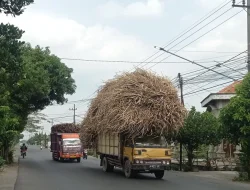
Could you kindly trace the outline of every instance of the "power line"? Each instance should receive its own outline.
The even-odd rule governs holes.
[[[227,3],[225,4],[223,3],[223,6],[218,8],[217,10],[217,6],[213,11],[211,11],[212,13],[207,16],[205,16],[205,18],[197,23],[195,23],[195,27],[194,25],[191,29],[188,29],[188,31],[184,31],[184,34],[182,34],[182,36],[178,36],[174,41],[178,40],[178,39],[190,31],[197,26],[209,18],[214,14],[220,10],[227,5],[230,1],[226,1]],[[158,50],[158,52],[154,54],[139,64],[138,66],[144,62],[150,59],[159,52]],[[92,93],[89,97],[91,97],[99,90],[96,90],[96,91]],[[174,42],[169,42],[171,43],[166,46],[170,45],[172,45],[170,44]],[[222,4],[218,5],[221,6]]]
[[[190,79],[186,80],[185,83],[194,79],[198,77],[203,75],[204,74],[208,72],[206,69],[201,69],[198,71],[204,71],[200,73],[195,75],[195,76]],[[245,50],[244,52],[240,52],[242,53],[236,55],[236,56],[233,57],[228,60],[227,60],[220,64],[222,66],[226,66],[226,62],[227,63],[231,62],[232,64],[232,61],[236,61],[233,59],[235,58],[245,52],[246,52]],[[218,68],[218,63],[217,65],[210,67],[208,68],[213,69]],[[235,71],[234,69],[230,68],[231,69]],[[237,62],[239,59],[238,57]],[[240,59],[242,59],[241,57]],[[183,75],[185,75],[184,73]]]
[[[230,54],[241,53],[241,52],[227,51],[202,51],[194,50],[196,51],[184,50],[179,50],[183,52],[196,53],[210,53],[225,54]],[[174,52],[175,51],[179,51],[177,50],[171,50]]]
[[[111,63],[142,63],[138,61],[127,61],[123,60],[125,61],[121,60],[100,60],[90,59],[74,58],[61,58],[59,59],[74,61],[92,62],[96,62]],[[161,62],[164,63],[187,63],[185,62],[171,61],[169,62]],[[206,61],[207,62],[199,62],[202,63],[211,63],[211,60],[210,62]],[[157,63],[155,62],[144,62],[147,63]],[[227,56],[229,56],[228,54]],[[211,59],[213,59],[212,57]]]
[[[227,82],[217,85],[204,89],[192,92],[184,94],[184,96],[191,95],[189,94],[194,94],[198,92],[199,92],[210,89],[220,86],[226,84],[231,83],[231,81],[230,81],[228,82]]]
[[[236,59],[234,60],[229,61],[231,62],[226,61],[221,64],[221,66],[227,65],[231,64],[229,65],[231,66],[241,63],[241,61],[244,61],[245,63],[246,56],[243,58]],[[199,74],[205,72],[203,71],[208,71],[205,69],[201,69],[197,70],[193,70],[195,71],[188,72],[184,74],[183,73],[183,77],[185,75],[186,77],[190,77],[197,76]],[[217,64],[210,67],[210,68],[214,69],[215,68],[220,68],[216,66],[219,64]]]
[[[231,8],[221,14],[211,21],[194,32],[190,35],[186,37],[182,40],[170,48],[167,49],[170,50],[177,46],[178,45],[192,36],[210,24],[216,20],[220,17],[225,14],[233,8]],[[185,33],[183,33],[185,34],[181,36],[166,46],[163,47],[165,48],[170,45],[174,42],[176,41],[189,32],[196,27],[196,26],[192,28]],[[228,2],[219,9],[210,15],[205,19],[204,20],[204,21],[211,17],[214,14],[220,10],[228,4],[230,2]],[[165,53],[163,53],[161,54],[155,58],[155,59],[159,57]],[[147,65],[149,64],[144,64],[143,67]],[[147,68],[149,69],[153,68],[151,67]],[[203,22],[202,20],[202,22],[197,25],[197,26]],[[174,53],[181,51],[179,50]],[[157,62],[156,64],[158,64]]]
[[[217,6],[213,10],[208,13],[203,17],[197,21],[189,27],[181,32],[181,33],[168,42],[167,43],[164,47],[165,48],[173,43],[189,32],[193,29],[198,26],[213,15],[220,10],[230,3],[232,1],[226,1]],[[138,67],[146,61],[150,59],[159,53],[161,51],[158,51],[156,52],[143,61],[138,65],[136,66]],[[152,60],[154,60],[160,56],[157,56],[157,57]],[[141,66],[143,67],[146,65]],[[160,57],[162,55],[161,53]],[[226,2],[226,5],[225,3]]]
[[[63,104],[53,104],[48,106],[61,106],[65,105],[72,104],[80,102],[87,102],[91,100],[92,99],[79,99],[81,100],[70,101]]]
[[[231,19],[243,11],[244,10],[242,10],[238,12],[222,22],[211,29],[205,33],[189,43],[180,49],[181,50],[185,48],[196,41],[203,37],[209,33],[225,23],[229,20]],[[170,57],[169,55],[168,57],[167,57],[163,59],[157,63],[156,63],[147,69],[150,69],[163,61]],[[175,53],[177,53],[176,51]]]

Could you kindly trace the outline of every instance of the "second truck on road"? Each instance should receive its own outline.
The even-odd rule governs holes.
[[[77,162],[80,162],[83,155],[82,152],[82,148],[81,143],[79,137],[79,128],[75,126],[72,124],[58,124],[60,125],[56,125],[51,128],[51,148],[52,156],[53,160],[57,160],[61,161],[68,160],[77,160]]]

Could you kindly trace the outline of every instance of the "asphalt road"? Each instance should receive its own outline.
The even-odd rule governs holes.
[[[189,173],[177,172],[166,172],[163,180],[156,180],[153,175],[149,174],[138,175],[136,179],[126,179],[119,168],[112,173],[104,173],[99,165],[99,160],[89,157],[89,160],[82,160],[81,163],[73,163],[69,162],[63,163],[57,162],[52,160],[50,150],[40,150],[39,147],[29,147],[26,158],[20,158],[19,172],[15,188],[15,190],[64,190],[75,189],[98,190],[160,190],[164,189],[169,190],[189,190],[187,189],[197,190],[249,190],[250,185],[235,183],[230,181],[213,179],[211,178],[198,177]]]

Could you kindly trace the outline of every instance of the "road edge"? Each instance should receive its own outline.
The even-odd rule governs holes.
[[[0,189],[9,190],[15,190],[15,188],[18,176],[19,168],[19,151],[18,153],[19,148],[18,147],[14,147],[13,150],[13,163],[8,165],[6,165],[5,164],[4,169],[0,174]]]
[[[20,158],[21,157],[17,156],[17,159],[16,164],[17,162],[16,176],[14,182],[13,190],[17,189],[16,188],[17,180],[19,172],[19,164]]]
[[[14,160],[15,158],[14,163],[18,164],[17,165],[16,172],[15,180],[14,178],[13,190],[17,189],[16,188],[16,185],[19,172],[19,163],[20,159],[19,154],[19,146],[16,146],[14,154]]]

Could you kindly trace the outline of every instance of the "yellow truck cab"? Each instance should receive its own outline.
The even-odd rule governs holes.
[[[164,171],[170,169],[171,161],[171,149],[167,148],[167,144],[164,138],[159,136],[157,137],[148,136],[137,138],[128,138],[124,135],[116,134],[103,134],[98,136],[98,141],[97,152],[100,156],[101,161],[100,164],[105,172],[109,172],[113,171],[114,167],[118,167],[122,168],[126,177],[129,178],[134,177],[138,173],[154,173],[156,178],[161,179],[164,175]]]

